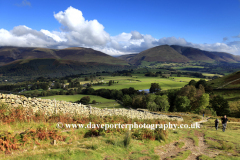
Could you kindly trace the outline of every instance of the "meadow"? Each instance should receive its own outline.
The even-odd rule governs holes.
[[[124,108],[124,106],[120,104],[116,101],[112,99],[107,99],[99,96],[89,95],[78,94],[74,95],[58,95],[43,97],[40,98],[44,99],[59,100],[59,101],[63,100],[61,101],[75,102],[79,100],[83,97],[85,96],[89,96],[90,98],[90,104],[94,99],[96,102],[96,104],[91,104],[91,106],[101,108]]]
[[[131,77],[123,76],[117,76],[113,77],[109,76],[102,76],[104,84],[106,81],[106,84],[100,85],[93,85],[94,90],[95,89],[99,89],[103,88],[108,89],[115,89],[119,90],[120,89],[132,87],[137,90],[140,90],[149,89],[151,85],[151,83],[159,83],[160,87],[161,85],[162,90],[174,89],[183,87],[185,85],[190,81],[193,79],[197,81],[199,80],[199,78],[181,77],[171,77],[167,78],[153,77],[146,77],[141,74],[137,74]],[[114,82],[118,82],[110,86],[108,84],[109,80],[114,80]],[[93,83],[95,82],[94,80]]]
[[[199,80],[199,78],[181,77],[159,78],[161,77],[147,77],[142,74],[133,74],[135,75],[131,77],[129,76],[101,76],[101,81],[104,83],[100,85],[96,84],[93,84],[100,80],[99,79],[95,80],[92,81],[94,82],[86,81],[80,81],[81,85],[82,84],[92,83],[92,88],[96,90],[99,89],[116,89],[118,90],[126,88],[132,87],[137,90],[139,90],[150,89],[151,83],[157,83],[161,86],[162,90],[173,89],[180,88],[189,83],[189,81],[193,79],[197,81]],[[100,108],[123,108],[125,107],[116,101],[111,99],[109,99],[103,98],[99,96],[89,95],[77,94],[75,95],[58,95],[42,97],[39,98],[46,99],[51,99],[62,100],[66,101],[75,102],[79,100],[83,97],[85,96],[89,96],[91,100],[90,99],[90,103],[94,100],[98,103],[96,104],[91,104],[92,106]],[[113,85],[109,86],[108,81],[112,80],[115,82]],[[35,91],[26,91],[29,92],[37,92]],[[83,80],[83,77],[82,79],[79,80]]]

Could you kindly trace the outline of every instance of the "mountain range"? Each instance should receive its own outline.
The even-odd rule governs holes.
[[[176,45],[161,45],[143,51],[137,54],[132,54],[120,56],[116,58],[108,55],[102,52],[94,50],[90,48],[77,47],[62,49],[54,49],[31,47],[8,47],[6,46],[0,47],[0,74],[7,76],[52,76],[57,77],[71,75],[75,74],[99,72],[104,71],[113,71],[133,68],[139,65],[144,61],[151,62],[173,62],[177,63],[184,62],[207,62],[211,63],[216,62],[220,62],[235,63],[240,62],[240,57],[232,54],[221,52],[213,52],[201,50],[196,48],[180,46]]]
[[[0,47],[0,74],[7,76],[36,76],[59,77],[77,74],[95,73],[105,71],[113,71],[127,69],[132,68],[126,61],[110,56],[102,52],[94,50],[90,48],[80,48],[80,47],[61,49],[54,49],[30,47]]]
[[[198,62],[196,61],[205,62],[210,62],[208,63],[217,62],[226,62],[233,63],[240,62],[240,56],[233,55],[228,53],[220,52],[213,52],[201,50],[196,48],[174,45],[168,46],[170,45],[160,45],[162,46],[157,46],[143,51],[137,54],[125,55],[118,57],[118,58],[129,62],[130,63],[137,65],[141,64],[142,61],[153,62]]]

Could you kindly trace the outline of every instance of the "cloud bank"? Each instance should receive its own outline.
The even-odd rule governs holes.
[[[222,43],[206,44],[195,44],[187,41],[183,38],[169,37],[163,37],[159,39],[154,38],[152,35],[142,34],[137,31],[132,31],[131,33],[127,33],[123,32],[115,36],[111,36],[104,30],[104,26],[95,19],[93,20],[87,20],[83,17],[83,13],[79,10],[70,6],[65,11],[61,11],[53,15],[55,19],[59,22],[61,26],[59,31],[51,31],[44,29],[39,30],[41,31],[34,30],[26,26],[22,25],[14,27],[13,29],[9,31],[4,29],[0,29],[0,46],[8,46],[31,47],[37,47],[56,48],[60,49],[70,47],[87,47],[95,49],[111,55],[119,55],[133,53],[137,53],[155,46],[168,44],[169,45],[177,45],[188,46],[198,48],[203,50],[225,52],[236,54],[240,54],[240,41],[229,41],[230,38],[224,37]],[[31,5],[29,1],[24,0],[21,4]],[[234,38],[239,38],[240,36],[235,36]]]

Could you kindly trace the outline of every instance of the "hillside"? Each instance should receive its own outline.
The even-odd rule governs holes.
[[[37,77],[43,76],[50,77],[59,77],[77,74],[95,73],[97,72],[108,71],[112,71],[128,69],[131,67],[127,65],[116,65],[104,63],[90,62],[82,62],[70,60],[50,59],[26,59],[24,60],[19,60],[12,62],[7,65],[1,66],[0,69],[0,74],[3,74],[3,76],[16,76]]]
[[[166,45],[161,45],[163,46],[159,46],[151,48],[141,52],[135,56],[131,58],[130,62],[133,64],[141,64],[141,61],[156,62],[156,61],[161,62],[188,62],[189,60],[188,58],[182,55],[172,48],[170,46]]]
[[[169,47],[171,47],[177,51],[179,53],[185,56],[191,60],[192,61],[197,61],[212,62],[217,61],[224,62],[235,63],[240,61],[240,56],[236,56],[228,53],[220,52],[211,52],[202,50],[195,48],[190,47],[186,47],[175,45],[173,45]]]
[[[123,55],[116,58],[118,58],[124,60],[128,62],[130,62],[133,57],[137,55],[138,54],[126,54],[128,55]]]
[[[80,62],[92,62],[109,64],[122,65],[128,65],[125,61],[115,58],[99,51],[94,50],[90,48],[83,48],[77,47],[73,48],[59,49],[38,48],[22,47],[0,47],[0,65],[3,65],[8,63],[11,62],[22,59],[38,59],[40,58],[55,59],[72,60]]]
[[[209,84],[210,85],[215,88],[240,88],[240,71],[233,73],[223,77],[219,78],[213,80],[208,82]]]
[[[117,58],[124,60],[133,64],[137,64],[138,65],[142,63],[142,61],[153,62],[196,62],[196,61],[212,63],[215,62],[219,62],[236,63],[240,62],[240,56],[233,55],[228,53],[220,52],[211,52],[198,49],[197,48],[187,47],[176,45],[170,45],[172,46],[165,45],[161,45],[163,46],[159,46],[151,48],[141,52],[138,54],[132,54],[120,56]]]

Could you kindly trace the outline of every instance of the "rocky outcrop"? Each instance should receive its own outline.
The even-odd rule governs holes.
[[[74,115],[80,115],[84,116],[95,115],[102,117],[103,116],[109,116],[116,115],[127,116],[128,118],[149,119],[161,119],[172,120],[183,121],[183,117],[177,117],[164,115],[141,110],[125,109],[126,108],[118,109],[102,109],[85,105],[81,104],[68,102],[64,101],[60,101],[47,99],[35,98],[28,98],[24,96],[21,95],[3,94],[0,93],[0,100],[1,102],[9,104],[9,106],[14,108],[20,106],[21,106],[27,110],[32,110],[34,114],[35,113],[40,112],[46,113],[44,114],[48,116],[60,113]]]

